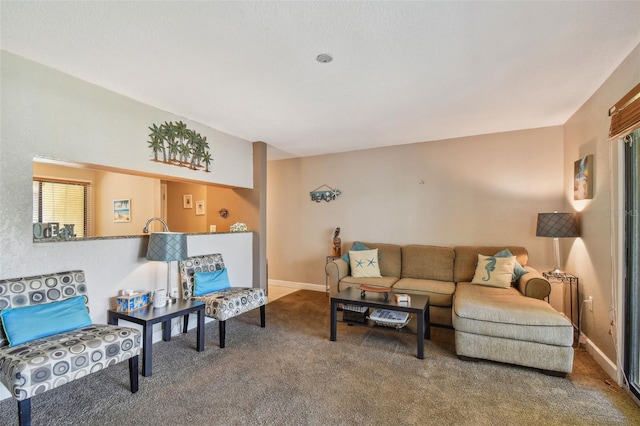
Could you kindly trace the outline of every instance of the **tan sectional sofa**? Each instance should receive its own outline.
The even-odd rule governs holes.
[[[393,288],[395,292],[428,295],[430,299],[430,318],[432,325],[449,326],[455,328],[456,352],[462,359],[486,359],[537,368],[549,373],[561,375],[571,372],[573,361],[573,327],[569,320],[544,301],[551,289],[549,282],[537,271],[528,265],[528,253],[524,247],[510,246],[465,246],[447,247],[423,245],[399,245],[362,242],[367,248],[378,249],[381,278],[356,278],[351,275],[349,264],[340,258],[328,263],[325,268],[332,295],[348,287],[364,285]],[[516,257],[516,259],[528,272],[509,288],[500,288],[471,284],[474,275],[479,254],[491,256],[506,248]]]

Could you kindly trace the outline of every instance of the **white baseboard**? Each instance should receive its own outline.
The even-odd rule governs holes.
[[[592,341],[582,334],[580,339],[585,341],[583,344],[586,350],[611,378],[615,383],[619,383],[618,373],[618,369],[617,365],[606,356]]]
[[[277,286],[291,288],[301,289],[317,291],[325,292],[325,287],[324,285],[296,282],[279,280],[269,279],[268,281],[268,285],[272,285]]]

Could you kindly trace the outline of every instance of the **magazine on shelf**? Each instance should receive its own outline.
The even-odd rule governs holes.
[[[398,324],[406,323],[409,317],[409,313],[405,312],[391,311],[392,310],[381,309],[377,308],[370,314],[369,318],[374,321]]]

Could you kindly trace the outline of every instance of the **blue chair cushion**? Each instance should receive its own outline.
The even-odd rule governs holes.
[[[194,296],[201,296],[205,294],[230,288],[230,283],[228,277],[227,269],[225,268],[220,270],[208,272],[195,272],[194,275],[195,280],[194,289]]]
[[[85,305],[85,300],[83,296],[76,296],[62,301],[22,307],[5,309],[0,312],[0,316],[3,326],[11,347],[37,339],[92,325],[92,322]]]

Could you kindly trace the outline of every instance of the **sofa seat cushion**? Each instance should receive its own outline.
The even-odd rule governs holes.
[[[463,282],[457,284],[453,305],[453,327],[458,331],[482,335],[561,346],[571,346],[573,342],[573,327],[569,320],[544,301],[524,296],[516,289],[512,287],[506,289],[481,286]]]
[[[434,280],[403,278],[393,285],[394,292],[399,293],[405,293],[426,295],[429,296],[429,305],[434,306],[451,307],[454,293],[456,288],[454,283],[450,282]]]
[[[90,326],[34,340],[12,347],[7,346],[0,348],[0,380],[10,391],[16,400],[24,400],[109,366],[139,355],[141,348],[141,334],[136,329],[111,325],[94,324]]]
[[[218,320],[223,321],[266,304],[268,299],[263,288],[254,288],[232,287],[227,289],[210,293],[205,295],[193,297],[193,299],[205,303],[205,315]]]
[[[349,275],[343,278],[340,282],[340,286],[339,290],[343,290],[345,286],[356,287],[363,285],[384,288],[392,287],[398,280],[398,277],[389,276],[385,276],[374,278],[357,278]]]

